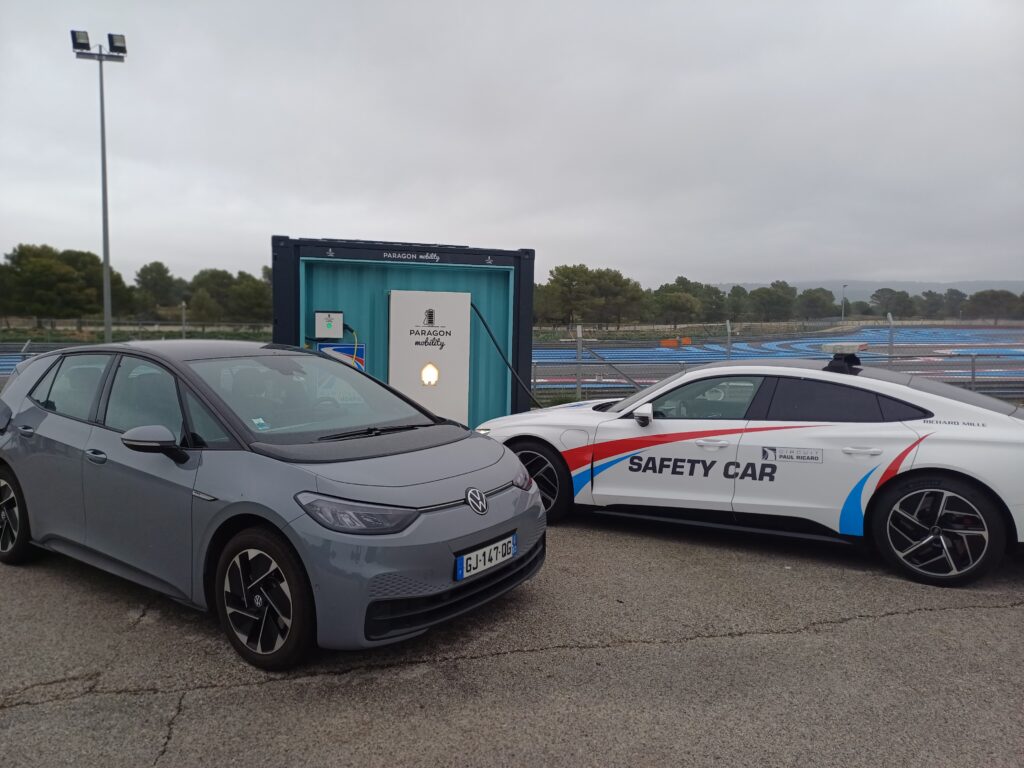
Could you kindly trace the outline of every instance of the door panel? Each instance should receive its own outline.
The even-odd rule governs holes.
[[[42,543],[55,537],[81,544],[85,539],[85,521],[82,490],[82,471],[83,452],[93,429],[92,425],[43,410],[30,399],[25,399],[23,409],[11,422],[16,436],[11,448],[10,459],[26,497],[33,539]]]
[[[146,453],[128,449],[121,441],[123,432],[139,426],[162,425],[180,437],[183,446],[185,429],[175,377],[159,365],[139,358],[124,355],[117,363],[103,415],[104,425],[95,427],[86,447],[83,468],[83,487],[86,515],[86,543],[94,551],[158,580],[173,594],[188,598],[191,585],[191,512],[192,494],[201,454],[195,450],[181,465],[162,453]]]
[[[731,501],[735,479],[726,470],[735,458],[743,421],[653,419],[647,427],[641,427],[630,417],[600,424],[594,448],[593,495],[598,505],[631,504],[731,511]]]
[[[191,504],[200,453],[195,451],[186,463],[179,465],[165,455],[144,453],[128,449],[121,442],[121,433],[96,426],[88,442],[83,469],[83,484],[87,521],[86,543],[91,549],[160,580],[175,594],[189,597],[191,582]]]
[[[735,463],[739,439],[746,423],[746,413],[762,381],[762,376],[718,376],[691,381],[651,400],[653,419],[644,427],[628,416],[599,425],[594,448],[593,493],[595,502],[601,505],[626,504],[678,507],[730,512],[734,485],[740,473]]]
[[[768,482],[737,482],[733,506],[737,513],[781,515],[809,520],[846,535],[863,535],[863,510],[879,479],[898,456],[916,441],[919,435],[900,421],[886,422],[875,392],[830,382],[780,377],[770,408],[764,421],[751,421],[740,442],[737,460],[742,464],[758,462],[771,468]]]

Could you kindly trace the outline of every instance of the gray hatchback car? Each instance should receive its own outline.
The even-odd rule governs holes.
[[[26,560],[35,546],[63,553],[146,586],[197,608],[216,610],[229,641],[249,663],[277,670],[297,663],[313,643],[332,649],[364,648],[408,638],[500,595],[536,574],[545,557],[545,518],[540,496],[517,457],[498,443],[432,414],[399,393],[343,363],[296,348],[245,342],[166,341],[82,347],[38,356],[20,364],[0,396],[0,561],[11,564]]]

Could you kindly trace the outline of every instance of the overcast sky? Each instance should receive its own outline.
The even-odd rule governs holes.
[[[184,277],[208,266],[256,272],[269,261],[270,235],[403,240],[538,250],[539,276],[561,262],[618,268],[651,287],[681,274],[705,282],[855,278],[951,280],[1024,276],[1024,3],[1019,0],[705,0],[701,2],[526,2],[248,1],[0,0],[0,253],[21,241],[101,251],[97,65],[74,59],[67,31],[86,28],[99,43],[108,31],[127,34],[129,60],[106,67],[112,262],[130,281],[140,265],[159,258]]]

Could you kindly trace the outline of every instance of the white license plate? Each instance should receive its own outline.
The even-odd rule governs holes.
[[[460,581],[496,566],[513,558],[518,553],[517,534],[513,534],[504,539],[460,556],[456,557],[456,581]]]

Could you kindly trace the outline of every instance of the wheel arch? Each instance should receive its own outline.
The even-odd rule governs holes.
[[[518,434],[504,441],[504,445],[515,451],[515,446],[530,443],[540,443],[551,449],[557,456],[567,471],[571,472],[562,452],[551,440],[536,434]]]
[[[261,528],[275,534],[290,548],[300,564],[310,590],[310,594],[313,594],[305,564],[295,545],[285,530],[266,517],[247,511],[240,511],[228,516],[219,523],[210,538],[203,553],[203,561],[201,573],[203,595],[206,610],[214,610],[214,582],[218,563],[222,550],[234,536],[242,531],[253,528]],[[316,618],[314,600],[314,623]]]
[[[872,521],[875,515],[880,513],[879,499],[884,491],[896,480],[903,481],[928,476],[943,476],[969,483],[990,497],[1006,526],[1008,548],[1015,547],[1018,542],[1018,530],[1010,510],[999,494],[989,485],[975,477],[960,471],[941,467],[916,467],[902,473],[886,484],[876,487],[866,507],[864,527],[864,538],[873,544]]]

